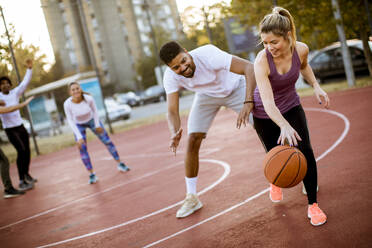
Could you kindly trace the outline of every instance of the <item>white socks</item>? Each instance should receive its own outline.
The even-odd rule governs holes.
[[[197,177],[190,178],[186,177],[185,177],[187,192],[187,194],[195,194],[196,196],[196,189],[197,181]]]

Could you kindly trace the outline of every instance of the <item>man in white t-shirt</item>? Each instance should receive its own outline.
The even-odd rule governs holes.
[[[163,45],[160,51],[160,57],[168,67],[165,72],[163,81],[165,90],[167,94],[168,112],[168,124],[171,134],[170,148],[175,153],[182,136],[182,131],[179,110],[179,95],[178,91],[183,88],[196,92],[193,104],[188,119],[188,139],[187,150],[185,160],[185,177],[187,193],[186,198],[182,206],[177,212],[176,217],[181,218],[188,216],[202,207],[202,204],[197,196],[196,190],[196,186],[199,167],[199,151],[202,140],[205,138],[213,120],[221,106],[224,106],[232,109],[239,114],[237,121],[237,127],[247,124],[249,115],[253,108],[253,92],[256,85],[253,68],[253,64],[248,61],[232,55],[225,52],[212,45],[205,45],[188,52],[176,42],[172,41]]]
[[[19,110],[13,112],[2,114],[0,114],[0,118],[2,122],[2,125],[11,144],[13,145],[17,152],[17,160],[16,160],[20,182],[18,187],[22,190],[28,190],[33,188],[34,184],[37,180],[30,175],[30,171],[31,153],[28,133],[23,124],[23,120]],[[12,81],[6,76],[0,77],[0,100],[4,101],[6,106],[18,105],[20,98],[27,88],[32,78],[32,67],[33,63],[31,59],[27,59],[25,65],[27,69],[23,80],[19,84],[19,85],[12,89]]]

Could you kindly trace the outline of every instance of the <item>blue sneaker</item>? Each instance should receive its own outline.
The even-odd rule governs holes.
[[[92,184],[97,182],[98,181],[98,177],[94,174],[96,173],[92,173],[91,175],[90,173],[89,180],[89,184]]]
[[[123,163],[121,161],[118,165],[118,167],[117,167],[119,171],[121,171],[125,172],[130,170],[130,168]]]

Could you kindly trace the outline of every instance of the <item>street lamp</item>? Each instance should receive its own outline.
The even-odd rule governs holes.
[[[83,32],[83,36],[85,39],[87,45],[89,57],[96,73],[100,86],[101,86],[101,82],[103,81],[97,65],[96,60],[94,53],[93,48],[89,34],[85,17],[85,15],[83,7],[81,0],[77,0],[78,9],[82,26]],[[105,103],[104,98],[101,91],[101,96],[103,100],[103,104],[105,115],[106,121],[107,121],[110,133],[114,133],[108,114],[107,108]]]
[[[209,40],[212,45],[213,43],[212,34],[211,30],[209,26],[208,15],[205,8],[207,7],[204,4],[203,7],[201,9],[203,13],[205,22],[206,29]]]

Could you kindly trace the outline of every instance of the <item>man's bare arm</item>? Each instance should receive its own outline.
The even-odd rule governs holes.
[[[23,102],[19,104],[11,106],[0,107],[0,114],[3,114],[15,111],[22,108],[30,103],[34,97],[33,96],[28,98],[27,97],[26,101]]]

